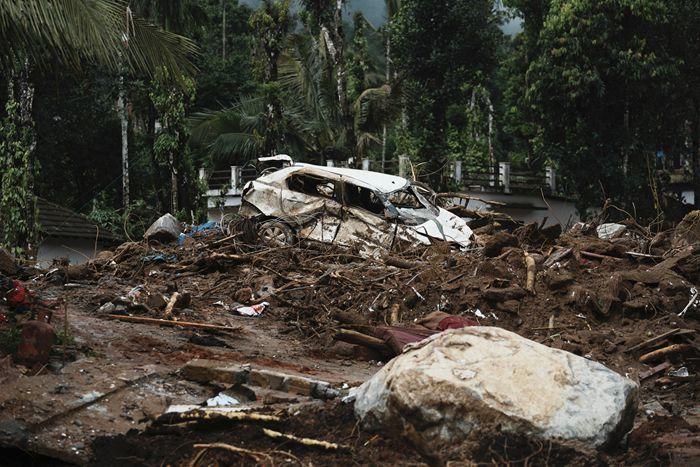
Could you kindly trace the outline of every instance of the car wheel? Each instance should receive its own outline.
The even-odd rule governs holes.
[[[260,242],[269,246],[280,246],[293,244],[295,239],[293,230],[286,224],[277,220],[268,220],[260,224],[257,231]]]

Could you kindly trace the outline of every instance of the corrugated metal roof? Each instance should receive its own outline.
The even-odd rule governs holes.
[[[42,198],[38,198],[37,203],[39,227],[41,233],[44,238],[51,237],[88,239],[93,240],[97,237],[99,241],[114,243],[121,243],[124,239],[109,230],[98,227],[95,223],[85,216],[62,206],[50,202]]]

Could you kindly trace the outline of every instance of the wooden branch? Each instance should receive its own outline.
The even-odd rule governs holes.
[[[152,318],[132,316],[118,315],[109,314],[107,318],[123,321],[139,323],[144,324],[161,325],[173,327],[179,327],[226,331],[240,331],[241,327],[234,327],[201,323],[181,321],[175,321]]]
[[[639,380],[642,381],[663,371],[671,367],[672,366],[670,362],[666,361],[666,362],[660,364],[646,371],[640,372],[638,376]]]
[[[353,344],[371,348],[383,352],[391,352],[386,343],[381,339],[355,331],[345,329],[341,329],[334,335],[334,339]]]
[[[536,272],[536,263],[533,257],[524,251],[524,258],[527,270],[527,275],[526,280],[525,289],[532,294],[535,294],[535,290],[534,288],[535,284]]]
[[[304,445],[304,446],[321,448],[327,450],[350,450],[350,446],[345,445],[341,445],[334,443],[307,438],[300,437],[275,431],[263,427],[263,432],[265,435],[274,439],[282,439]]]
[[[625,350],[626,353],[630,353],[647,347],[662,340],[675,334],[681,330],[680,328],[676,328],[642,342]]]
[[[622,258],[613,257],[613,256],[604,255],[586,251],[580,251],[581,256],[585,256],[590,258],[602,260],[607,259],[618,261],[622,261]]]
[[[390,256],[385,258],[384,262],[386,265],[393,266],[404,269],[411,269],[419,265],[418,263],[410,261],[394,256]]]
[[[185,412],[171,412],[160,415],[155,421],[156,424],[163,425],[172,425],[182,423],[198,421],[216,421],[220,420],[240,422],[256,422],[269,423],[280,422],[282,419],[278,416],[237,411],[225,411],[204,408]]]
[[[648,353],[641,356],[639,359],[640,362],[644,363],[661,359],[674,354],[680,353],[694,349],[693,345],[687,344],[674,344]]]
[[[161,317],[165,320],[170,320],[172,317],[172,313],[175,306],[180,297],[180,296],[179,292],[174,292],[171,297]]]

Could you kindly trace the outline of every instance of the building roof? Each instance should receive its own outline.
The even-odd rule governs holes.
[[[98,227],[98,225],[85,216],[77,213],[65,207],[50,202],[42,198],[38,198],[37,202],[39,229],[44,238],[54,237],[66,238],[89,239],[95,241],[96,237],[99,241],[111,243],[121,243],[123,239],[111,231]]]

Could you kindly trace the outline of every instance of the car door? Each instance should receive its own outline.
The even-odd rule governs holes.
[[[295,174],[288,180],[288,190],[284,190],[281,194],[282,198],[281,202],[286,216],[291,222],[298,226],[297,236],[301,239],[309,239],[329,243],[333,242],[341,221],[342,206],[338,199],[337,189],[338,185],[336,181],[325,177],[308,174]]]
[[[334,242],[349,246],[359,246],[362,251],[371,256],[377,256],[391,248],[396,230],[396,225],[385,217],[386,207],[379,192],[344,181],[342,189],[342,221],[338,229]]]

